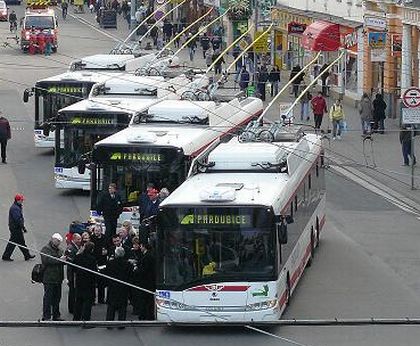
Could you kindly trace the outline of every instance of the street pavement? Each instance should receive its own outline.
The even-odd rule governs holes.
[[[392,177],[379,173],[378,168],[365,167],[361,133],[357,110],[350,104],[344,104],[349,130],[340,141],[331,141],[325,152],[331,157],[331,168],[327,173],[327,224],[312,267],[306,271],[283,318],[350,318],[418,316],[420,309],[420,253],[417,215],[403,209],[391,200],[382,198],[386,192],[395,196],[401,195],[409,205],[416,206],[419,192],[409,189],[409,170],[401,165],[402,161],[396,121],[391,119],[386,121],[386,135],[373,135],[373,145],[376,165]],[[95,26],[97,31],[75,19],[71,11],[66,21],[60,20],[60,44],[58,53],[49,57],[23,55],[15,46],[0,48],[0,107],[12,122],[13,136],[9,148],[9,164],[0,167],[0,237],[8,237],[7,212],[15,192],[23,192],[27,198],[25,212],[28,233],[26,237],[28,245],[39,250],[54,232],[64,233],[70,221],[85,218],[89,207],[89,199],[86,193],[74,191],[60,192],[53,187],[53,158],[50,152],[35,150],[32,137],[33,119],[33,103],[22,104],[22,89],[33,85],[36,80],[64,71],[73,58],[110,51],[116,41],[102,34],[90,12],[80,16]],[[92,344],[113,345],[124,340],[125,345],[186,345],[226,343],[233,345],[291,345],[276,338],[240,328],[167,328],[150,327],[121,330],[40,329],[0,329],[0,345],[15,346]],[[332,327],[286,327],[269,329],[273,334],[295,340],[304,345],[418,345],[420,331],[413,327],[368,327]],[[41,317],[42,286],[30,283],[30,270],[35,262],[24,262],[20,253],[15,251],[13,263],[0,262],[0,320],[35,320]],[[356,169],[372,177],[373,181],[381,183],[374,192],[354,182],[350,171],[339,171],[339,169]],[[118,38],[124,38],[128,30],[122,21],[118,29],[105,31]],[[64,319],[72,319],[66,311],[67,290],[64,285],[61,308]],[[94,306],[94,319],[102,320],[105,315],[105,306]],[[1,41],[7,36],[7,22],[0,25]],[[278,119],[278,104],[269,113],[269,119]],[[195,64],[200,66],[204,63],[197,53]],[[281,98],[281,102],[293,101],[289,94]],[[188,63],[187,52],[182,52],[181,59]],[[327,131],[327,117],[323,125]],[[283,82],[288,78],[285,72]],[[404,182],[395,181],[395,177]]]

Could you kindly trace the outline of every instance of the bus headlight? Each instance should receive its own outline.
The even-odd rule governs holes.
[[[176,310],[184,310],[186,307],[186,305],[182,303],[176,301],[159,298],[156,298],[156,302],[157,306],[159,306],[163,308],[166,308]]]
[[[261,302],[251,304],[247,305],[247,311],[253,311],[264,310],[274,308],[277,304],[277,299],[271,299],[273,300],[269,300]]]

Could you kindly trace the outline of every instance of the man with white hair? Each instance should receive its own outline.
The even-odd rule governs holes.
[[[58,233],[54,233],[47,245],[44,246],[41,251],[41,259],[43,267],[43,279],[42,281],[44,286],[43,307],[43,313],[42,320],[50,320],[51,318],[56,321],[62,321],[59,308],[61,297],[61,289],[64,273],[63,262],[56,259],[66,260],[66,256],[63,256],[63,251],[60,247],[60,245],[63,240],[62,236]]]

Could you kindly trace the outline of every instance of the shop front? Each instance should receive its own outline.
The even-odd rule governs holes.
[[[298,65],[303,66],[305,62],[305,51],[302,46],[302,35],[308,25],[312,24],[312,20],[309,16],[305,16],[300,13],[304,12],[293,9],[278,6],[272,9],[272,20],[275,24],[274,33],[274,44],[275,42],[273,53],[274,55],[273,60],[276,65],[283,69],[290,70],[293,66]]]

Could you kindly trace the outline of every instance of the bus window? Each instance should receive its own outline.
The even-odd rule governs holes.
[[[319,164],[317,160],[316,165],[316,177],[319,177]]]
[[[312,183],[311,174],[309,174],[308,177],[308,189],[311,190],[312,188]]]

